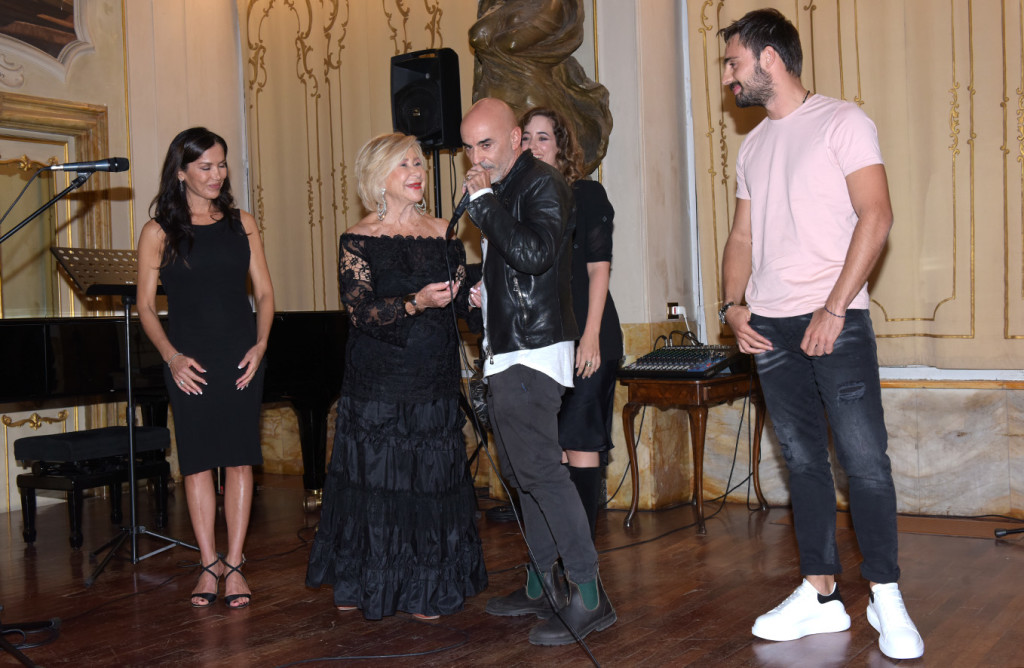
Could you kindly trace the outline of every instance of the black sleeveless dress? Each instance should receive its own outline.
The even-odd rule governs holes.
[[[467,465],[466,446],[462,430],[465,419],[458,402],[460,375],[457,347],[459,341],[450,309],[431,308],[412,317],[406,313],[401,296],[418,290],[428,283],[448,280],[446,254],[454,277],[464,275],[465,256],[461,242],[419,237],[370,237],[345,233],[341,238],[341,291],[350,318],[345,367],[332,455],[323,496],[322,514],[309,558],[306,586],[333,585],[335,606],[357,606],[368,620],[403,612],[444,616],[462,610],[464,599],[483,590],[488,581],[475,519],[476,499]],[[457,309],[467,313],[469,287],[464,280],[456,300]]]
[[[202,395],[187,395],[176,386],[168,367],[164,365],[164,374],[172,408],[179,465],[182,475],[188,475],[218,467],[262,464],[259,423],[265,361],[246,390],[237,390],[234,381],[243,374],[237,366],[256,340],[255,319],[247,292],[247,280],[250,258],[249,243],[236,209],[232,214],[234,220],[223,219],[210,225],[194,226],[195,237],[192,249],[183,248],[174,261],[160,270],[160,277],[167,296],[168,310],[168,336],[177,351],[195,359],[206,371]]]

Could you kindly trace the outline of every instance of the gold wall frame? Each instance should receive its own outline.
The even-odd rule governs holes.
[[[915,0],[835,0],[823,3],[795,1],[770,3],[765,0],[688,0],[691,63],[694,67],[693,101],[696,143],[696,179],[705,309],[710,323],[721,300],[721,249],[732,223],[736,156],[745,135],[764,117],[761,110],[738,109],[720,83],[723,43],[717,32],[752,9],[775,6],[792,20],[802,36],[804,82],[813,93],[845,99],[862,107],[877,127],[896,221],[882,257],[869,282],[880,363],[884,366],[920,365],[945,369],[1015,369],[1024,335],[1024,159],[1022,124],[1024,101],[1024,0],[953,0],[933,5]],[[729,337],[723,328],[708,337]]]
[[[51,145],[57,154],[33,160],[33,164],[41,160],[53,163],[64,161],[82,162],[102,159],[108,152],[108,112],[105,106],[12,93],[0,93],[0,135],[18,137]],[[111,244],[111,219],[109,199],[109,174],[96,171],[85,185],[58,205],[63,208],[55,235],[61,234],[60,245],[90,248],[109,248]],[[69,285],[54,303],[37,315],[75,315],[77,300]],[[20,204],[27,212],[46,201],[41,201]],[[71,179],[66,171],[54,178],[61,179],[66,183]],[[0,308],[0,318],[4,318],[4,311]],[[55,189],[61,189],[58,181]]]
[[[108,149],[108,114],[105,106],[12,93],[0,93],[0,129],[7,129],[63,139],[68,152],[67,159],[76,162],[99,160],[106,156]],[[110,202],[98,195],[109,188],[109,174],[97,171],[82,189],[83,209],[79,219],[83,225],[83,243],[89,248],[107,248],[110,244]]]

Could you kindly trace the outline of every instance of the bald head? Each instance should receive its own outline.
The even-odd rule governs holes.
[[[517,126],[517,120],[514,112],[510,106],[502,100],[495,98],[482,98],[473,105],[464,117],[463,126],[468,123],[477,122],[485,118],[490,122],[510,130]]]
[[[506,175],[521,153],[521,133],[515,114],[509,105],[503,101],[495,98],[483,98],[474,104],[466,114],[461,125],[461,134],[467,157],[473,166],[479,166],[487,171],[491,182],[497,182]]]

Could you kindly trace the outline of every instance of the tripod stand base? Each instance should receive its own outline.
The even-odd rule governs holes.
[[[144,526],[125,527],[109,541],[89,554],[90,561],[94,561],[97,556],[105,550],[109,550],[91,575],[84,580],[85,587],[90,587],[95,581],[124,542],[130,538],[146,535],[168,542],[169,544],[143,555],[139,556],[136,551],[136,540],[130,541],[132,548],[131,560],[133,564],[177,546],[199,551],[198,547],[188,543],[147,530]]]

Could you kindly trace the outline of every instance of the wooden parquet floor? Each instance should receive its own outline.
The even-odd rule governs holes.
[[[60,636],[48,644],[23,650],[36,663],[46,666],[289,666],[293,665],[426,666],[586,666],[592,663],[581,647],[541,648],[527,644],[533,618],[495,618],[484,613],[485,600],[522,585],[524,549],[515,524],[479,519],[490,577],[490,589],[469,601],[463,613],[424,623],[404,614],[370,623],[357,612],[335,612],[329,590],[310,590],[303,586],[306,560],[318,513],[304,513],[299,478],[264,475],[254,506],[245,570],[255,595],[250,609],[229,611],[220,598],[210,610],[191,609],[187,598],[196,577],[196,553],[178,546],[132,565],[125,546],[88,589],[83,583],[95,568],[88,555],[114,534],[106,499],[93,498],[86,501],[85,549],[69,549],[64,504],[39,509],[37,544],[28,547],[22,542],[20,514],[0,515],[0,619],[4,624],[61,618]],[[877,636],[864,617],[868,588],[856,572],[859,559],[853,531],[841,527],[838,536],[845,572],[839,580],[853,623],[850,631],[783,643],[763,642],[750,636],[753,618],[782,601],[798,583],[795,542],[783,508],[757,513],[731,503],[708,521],[706,537],[697,535],[690,506],[641,514],[630,531],[622,527],[623,512],[602,512],[598,534],[602,576],[619,618],[614,627],[586,638],[590,650],[601,666],[883,666],[893,664],[877,649]],[[1001,540],[907,532],[900,535],[902,587],[906,603],[927,644],[924,658],[907,664],[917,666],[1023,666],[1024,657],[1024,538],[1017,534]],[[159,533],[192,542],[181,487],[171,496],[171,525]],[[139,498],[139,523],[151,522],[151,498],[143,491]],[[139,554],[147,554],[166,543],[144,536],[138,538]],[[13,658],[0,652],[0,665],[15,665]]]

